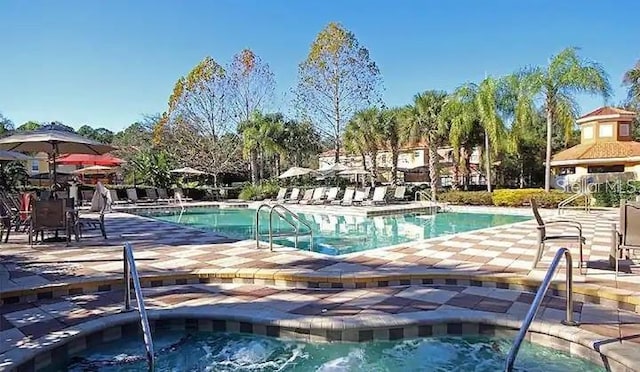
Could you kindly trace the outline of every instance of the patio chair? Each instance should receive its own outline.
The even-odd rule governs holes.
[[[158,188],[156,189],[159,200],[167,201],[168,202],[172,201],[172,198],[170,198],[166,189],[164,188]]]
[[[109,191],[111,198],[111,203],[114,204],[128,204],[129,202],[124,200],[120,200],[118,195],[117,190],[111,189]]]
[[[287,203],[297,203],[299,198],[300,190],[299,188],[293,188],[289,197],[290,198],[285,198],[284,202]]]
[[[324,201],[324,203],[330,204],[334,202],[335,201],[340,190],[340,188],[338,187],[333,187],[328,190],[326,198]]]
[[[193,201],[193,199],[189,197],[186,196],[182,188],[175,188],[173,189],[174,193],[174,199],[179,200],[180,200],[183,202],[189,202]]]
[[[352,200],[352,205],[355,204],[360,204],[368,198],[367,194],[365,191],[365,189],[356,189],[355,192],[354,196]]]
[[[64,199],[69,198],[69,194],[68,191],[64,190],[60,191],[55,191],[54,193],[54,197],[57,199]]]
[[[1,242],[4,235],[4,242],[7,243],[11,231],[13,228],[17,232],[23,224],[20,217],[20,208],[11,197],[4,193],[0,192],[0,240]],[[6,230],[6,235],[3,234]]]
[[[44,232],[63,230],[66,232],[66,243],[69,244],[70,240],[70,230],[69,217],[67,211],[66,200],[62,199],[55,199],[51,200],[39,200],[34,202],[31,215],[31,221],[29,231],[29,244],[32,245],[37,238],[38,234],[42,234],[42,238],[44,241]]]
[[[81,204],[84,205],[88,205],[90,204],[93,197],[93,195],[94,191],[90,190],[82,190],[81,193]]]
[[[309,200],[305,202],[302,201],[299,203],[304,204],[320,204],[322,203],[322,199],[325,193],[325,188],[323,187],[318,187],[313,190],[312,198]]]
[[[397,186],[395,189],[393,197],[393,200],[396,202],[402,202],[407,200],[406,197],[406,186]]]
[[[139,198],[137,193],[137,189],[131,188],[126,190],[127,196],[130,202],[135,203],[133,204],[141,203],[145,203],[154,202],[151,200],[143,200]]]
[[[538,248],[531,268],[536,268],[539,261],[542,257],[546,243],[563,242],[571,242],[578,243],[579,247],[579,253],[580,257],[579,262],[579,268],[582,269],[583,263],[583,245],[587,242],[582,233],[582,226],[579,222],[571,220],[562,220],[556,219],[545,222],[540,215],[538,208],[537,201],[531,198],[530,202],[534,216],[538,224]],[[546,227],[561,226],[561,225],[568,226],[576,229],[577,235],[547,235]]]
[[[150,202],[159,203],[160,201],[160,200],[155,188],[148,188],[150,189],[146,189],[146,192],[147,198]]]
[[[615,256],[615,275],[618,276],[619,270],[619,262],[621,258],[631,259],[632,255],[632,251],[640,250],[640,203],[621,200],[620,205],[619,230],[614,224],[614,239],[612,247],[612,252]]]
[[[372,205],[385,204],[387,203],[386,198],[387,187],[385,186],[379,186],[381,187],[377,187],[374,189],[373,198],[370,200],[366,200],[361,203],[363,205]]]
[[[306,189],[304,193],[302,199],[301,199],[297,202],[300,204],[308,204],[308,203],[312,198],[314,194],[314,189]]]
[[[276,201],[278,202],[282,202],[285,201],[285,197],[287,190],[287,188],[280,188],[276,197]]]
[[[100,229],[102,235],[104,239],[107,239],[106,231],[104,221],[104,216],[105,212],[109,210],[111,205],[109,198],[106,193],[102,194],[96,190],[97,197],[100,201],[100,203],[97,203],[99,207],[99,214],[97,217],[91,216],[85,216],[81,217],[77,220],[76,225],[78,228],[78,232],[81,238],[83,237],[83,231],[86,230],[96,229]],[[93,208],[89,212],[97,212]]]
[[[352,205],[355,189],[350,187],[346,188],[342,198],[341,200],[335,200],[330,203],[333,205]]]

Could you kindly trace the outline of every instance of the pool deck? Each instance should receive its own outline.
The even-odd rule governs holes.
[[[88,232],[83,240],[66,247],[60,243],[28,246],[25,234],[15,234],[0,250],[0,371],[28,356],[51,347],[91,322],[109,323],[122,302],[118,290],[122,285],[122,244],[131,241],[144,286],[146,293],[169,291],[178,297],[169,304],[149,299],[151,307],[159,313],[163,311],[205,313],[199,306],[208,306],[206,313],[228,313],[231,305],[236,314],[257,313],[248,303],[255,302],[255,295],[233,292],[272,293],[263,297],[282,295],[279,301],[264,301],[260,314],[285,321],[294,310],[306,306],[312,314],[296,314],[314,317],[325,308],[341,325],[325,324],[320,328],[345,327],[344,317],[355,317],[356,323],[383,322],[428,318],[437,314],[453,317],[463,322],[475,319],[472,311],[486,311],[481,302],[504,289],[522,294],[533,291],[545,273],[556,247],[549,247],[537,269],[530,269],[536,247],[536,222],[528,221],[335,257],[278,246],[271,253],[264,242],[258,250],[254,241],[234,241],[211,232],[201,231],[121,212],[106,215],[108,240],[103,240],[94,232]],[[604,210],[587,215],[575,213],[567,216],[582,223],[587,243],[583,251],[588,266],[585,275],[573,268],[578,317],[583,317],[585,309],[593,308],[600,315],[594,320],[575,328],[547,324],[544,309],[534,324],[566,334],[580,330],[589,346],[606,345],[605,349],[616,347],[616,361],[640,367],[640,356],[627,351],[640,348],[640,266],[623,262],[618,277],[607,267],[612,223],[617,220],[617,210]],[[481,317],[496,317],[516,326],[527,306],[511,294],[506,303],[491,301],[495,306]],[[373,291],[390,292],[381,298],[382,307],[349,309],[358,298],[370,296]],[[345,214],[362,212],[361,207],[294,206],[295,210]],[[316,290],[319,296],[324,289],[334,291],[332,303],[340,305],[327,309],[322,300],[307,292]],[[225,285],[233,289],[222,302],[209,300],[209,295]],[[87,308],[76,301],[76,296],[90,296],[103,305]],[[489,213],[496,212],[487,208],[461,207],[454,211]],[[561,269],[554,287],[556,293],[562,293],[564,275]],[[410,303],[394,298],[404,291],[415,292]],[[516,304],[520,312],[513,318],[506,316]],[[527,215],[527,210],[499,210],[503,212]],[[434,290],[450,292],[446,295],[429,295]],[[575,262],[578,258],[577,248],[570,244]],[[554,315],[555,322],[562,311],[556,305]],[[550,233],[570,232],[563,229],[552,229]],[[473,294],[486,288],[490,292]],[[546,218],[553,213],[545,210]],[[398,311],[408,307],[413,311]],[[443,285],[457,288],[434,287]]]

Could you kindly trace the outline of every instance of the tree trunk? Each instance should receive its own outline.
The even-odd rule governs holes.
[[[335,140],[334,148],[335,152],[335,164],[337,164],[341,161],[339,161],[340,155],[340,148],[339,137],[336,137]]]
[[[281,164],[280,166],[281,155],[277,153],[276,153],[274,157],[274,172],[275,176],[279,176],[280,174],[280,170]]]
[[[372,168],[371,172],[372,172],[371,178],[372,187],[375,187],[375,184],[378,178],[377,167],[377,152],[375,151],[371,153],[372,164]]]
[[[550,191],[551,179],[551,168],[550,164],[551,160],[552,142],[552,108],[547,101],[546,112],[547,130],[546,143],[545,170],[545,191],[548,192]]]
[[[431,197],[434,202],[437,200],[437,191],[439,178],[438,173],[438,159],[437,148],[434,143],[430,141],[429,148],[429,172],[431,193]]]
[[[491,181],[491,162],[489,137],[487,131],[485,130],[485,150],[486,172],[486,180],[487,190],[488,192],[492,192]]]
[[[218,187],[218,175],[217,173],[213,173],[214,185],[214,187]]]
[[[519,182],[520,183],[519,186],[522,190],[523,189],[525,185],[524,170],[524,159],[521,159],[520,163],[520,167]]]
[[[250,160],[251,178],[253,185],[257,184],[258,180],[258,153],[257,149],[252,149],[250,153]]]
[[[460,171],[459,167],[460,163],[460,155],[461,149],[455,150],[454,148],[454,152],[452,168],[453,177],[452,184],[451,186],[452,190],[459,190],[459,183]]]
[[[391,152],[392,150],[392,163],[391,167],[392,179],[391,177],[393,185],[398,185],[398,176],[397,178],[398,168],[399,148],[397,147],[392,147]]]
[[[464,149],[464,174],[463,178],[464,186],[464,190],[466,191],[469,189],[470,179],[471,170],[470,163],[472,152],[467,150],[468,149]]]
[[[266,165],[266,163],[265,154],[263,150],[260,155],[259,177],[260,181],[264,179],[264,172]]]

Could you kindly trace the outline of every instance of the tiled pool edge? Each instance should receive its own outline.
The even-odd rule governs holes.
[[[293,288],[320,288],[349,289],[391,287],[413,285],[447,285],[472,286],[505,289],[535,293],[539,285],[539,280],[523,276],[516,276],[512,273],[490,274],[453,274],[449,272],[399,273],[381,273],[373,272],[360,275],[298,270],[240,269],[222,268],[224,269],[200,269],[190,272],[141,277],[142,288],[148,288],[176,285],[220,283],[252,284]],[[116,277],[85,280],[73,283],[58,283],[37,288],[30,288],[0,293],[0,305],[31,302],[39,300],[57,298],[69,295],[88,294],[119,289],[123,289],[123,278]],[[574,300],[632,312],[640,314],[640,297],[628,290],[610,288],[593,284],[574,282]],[[550,294],[564,297],[565,285],[564,281],[554,281],[550,287]]]
[[[196,308],[178,308],[167,310],[151,310],[149,314],[153,331],[160,328],[178,331],[214,331],[247,333],[310,342],[364,342],[376,340],[401,340],[421,337],[479,335],[513,337],[522,321],[503,316],[490,315],[477,311],[469,310],[446,316],[431,317],[427,315],[415,320],[374,318],[357,322],[322,322],[319,327],[311,327],[309,323],[295,320],[282,320],[266,318],[254,312],[250,314],[216,314]],[[72,334],[62,341],[56,342],[55,335],[47,335],[36,341],[46,341],[44,345],[28,349],[15,349],[5,353],[0,361],[0,370],[23,372],[35,371],[64,361],[75,354],[104,342],[114,341],[127,336],[139,335],[138,313],[128,312],[109,316],[77,325],[59,333]],[[534,343],[560,350],[587,360],[613,371],[636,371],[630,366],[639,366],[640,362],[633,346],[611,342],[592,332],[581,329],[548,322],[534,322],[526,339]]]

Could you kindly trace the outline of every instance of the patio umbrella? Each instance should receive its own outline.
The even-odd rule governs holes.
[[[364,169],[360,168],[351,168],[353,169],[348,169],[338,172],[339,175],[368,175],[371,173],[370,172]]]
[[[203,175],[208,173],[189,167],[184,167],[182,168],[175,169],[168,171],[171,173],[179,173],[191,175]]]
[[[38,130],[21,133],[0,139],[0,150],[16,151],[21,152],[43,152],[47,153],[52,161],[53,168],[52,173],[53,184],[56,184],[56,158],[61,153],[90,154],[100,155],[108,152],[114,150],[114,147],[91,140],[64,129],[60,125],[52,124]]]
[[[59,156],[56,160],[58,164],[73,165],[96,165],[105,166],[109,167],[118,166],[125,162],[124,160],[107,153],[107,154],[98,155],[90,154],[67,154]]]
[[[94,174],[107,174],[114,173],[115,169],[112,167],[103,166],[99,165],[95,165],[73,171],[72,173],[77,174],[89,175]]]
[[[22,161],[31,159],[32,158],[28,156],[18,152],[12,151],[10,151],[0,150],[0,161]]]
[[[293,177],[300,176],[317,173],[318,172],[312,169],[300,167],[292,167],[286,171],[279,176],[280,179],[288,178]]]

